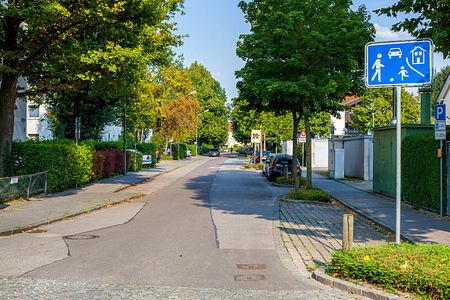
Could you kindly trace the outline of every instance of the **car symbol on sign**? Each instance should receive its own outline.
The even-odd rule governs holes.
[[[391,48],[388,53],[389,59],[390,59],[395,56],[398,56],[400,59],[402,56],[402,52],[400,48]]]

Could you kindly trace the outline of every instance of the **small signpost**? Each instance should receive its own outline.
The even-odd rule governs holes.
[[[443,217],[443,157],[442,153],[443,145],[443,140],[446,140],[446,104],[439,104],[434,106],[435,130],[435,139],[440,141],[440,148],[438,151],[438,156],[440,160],[440,217]]]
[[[261,143],[261,139],[262,135],[261,130],[252,130],[251,137],[251,143],[255,144],[254,145],[253,150],[253,163],[256,164],[256,145],[257,143]],[[262,154],[261,152],[260,155]]]
[[[397,120],[396,125],[396,243],[400,245],[401,205],[401,87],[418,87],[430,85],[432,80],[433,61],[434,47],[431,40],[425,39],[420,40],[367,43],[365,49],[365,83],[368,88],[379,88],[394,87],[395,89],[397,102],[396,113]]]

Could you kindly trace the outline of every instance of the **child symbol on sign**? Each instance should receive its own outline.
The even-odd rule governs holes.
[[[404,66],[401,66],[401,69],[398,74],[402,76],[401,77],[402,81],[403,81],[405,77],[409,77],[408,72],[409,71],[405,70]]]

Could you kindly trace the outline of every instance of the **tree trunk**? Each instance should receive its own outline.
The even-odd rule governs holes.
[[[9,175],[12,173],[11,158],[11,150],[14,125],[14,114],[16,95],[17,78],[13,75],[3,76],[0,89],[0,159],[0,177],[4,177]]]
[[[306,139],[306,145],[305,149],[306,157],[306,163],[307,173],[305,185],[305,188],[308,189],[312,188],[312,156],[311,145],[310,126],[309,117],[307,113],[305,113],[304,119],[305,123]]]
[[[298,150],[297,146],[298,132],[299,119],[298,114],[296,111],[292,111],[293,119],[293,133],[292,137],[293,145],[292,166],[292,175],[294,180],[297,174],[297,156]],[[295,190],[297,191],[299,188],[295,183]]]

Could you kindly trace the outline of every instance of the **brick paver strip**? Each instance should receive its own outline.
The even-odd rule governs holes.
[[[280,224],[282,232],[282,238],[289,252],[296,250],[299,252],[299,256],[304,260],[305,265],[310,266],[312,261],[318,264],[328,263],[331,259],[331,254],[334,250],[341,249],[342,229],[342,216],[346,209],[331,204],[317,203],[309,201],[280,201]],[[380,244],[392,241],[392,235],[383,232],[374,227],[365,219],[359,216],[355,216],[354,229],[354,246],[360,246]]]

